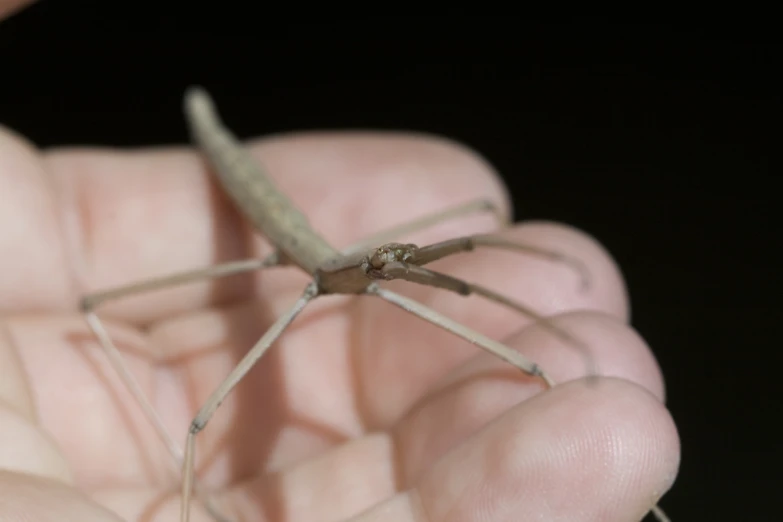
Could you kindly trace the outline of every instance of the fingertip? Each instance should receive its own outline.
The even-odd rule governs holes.
[[[665,401],[665,387],[662,372],[650,347],[634,329],[614,316],[599,311],[579,310],[547,318],[548,323],[567,333],[580,344],[576,346],[557,336],[540,323],[533,323],[507,340],[510,345],[518,349],[550,373],[557,384],[595,375],[602,377],[615,377],[629,380],[648,390],[661,401]]]
[[[597,386],[587,387],[583,381],[576,381],[559,386],[517,406],[438,463],[420,482],[419,493],[431,520],[447,520],[450,513],[460,512],[467,519],[474,517],[499,521],[524,519],[575,520],[594,519],[620,521],[641,519],[661,494],[670,488],[679,467],[679,440],[672,419],[661,403],[646,390],[620,379],[600,379]]]
[[[566,255],[574,264],[554,262],[546,273],[552,273],[552,277],[546,279],[555,289],[567,281],[570,285],[571,292],[566,294],[569,304],[566,310],[573,310],[582,307],[600,310],[615,316],[623,321],[627,321],[630,313],[628,292],[620,267],[606,248],[593,236],[586,231],[563,223],[544,221],[527,221],[518,226],[514,234],[527,243]],[[557,270],[559,264],[575,273],[566,279],[562,277],[562,270]]]
[[[442,136],[420,133],[375,131],[358,131],[301,132],[267,137],[249,142],[250,150],[262,163],[279,186],[307,215],[311,222],[336,247],[346,246],[381,231],[448,207],[485,198],[494,202],[502,215],[510,215],[510,198],[501,178],[487,160],[473,149]],[[424,231],[398,239],[424,244],[465,233],[466,227],[484,231],[494,219],[484,219],[471,216],[431,227]],[[324,192],[329,192],[329,204],[324,204]]]
[[[462,164],[466,168],[474,171],[477,179],[488,187],[491,198],[496,202],[508,222],[512,219],[512,210],[511,195],[503,177],[498,171],[488,157],[484,155],[477,149],[464,142],[446,136],[429,134],[419,134],[421,138],[427,140],[430,146],[443,147],[446,155],[451,155],[453,164]]]
[[[665,402],[665,387],[662,373],[651,349],[641,336],[631,327],[611,315],[597,311],[579,310],[546,318],[547,324],[532,323],[504,340],[505,344],[520,352],[550,376],[556,385],[589,377],[614,377],[628,380],[646,389],[661,401]],[[517,400],[522,400],[538,392],[539,387],[530,385],[529,379],[520,380],[518,370],[491,354],[481,353],[455,369],[431,390],[432,394],[476,380],[483,376],[504,376],[503,381],[508,381],[507,377],[523,390]],[[553,328],[557,329],[560,333],[553,332]]]
[[[680,443],[676,427],[670,414],[663,404],[646,389],[624,379],[600,377],[592,386],[581,380],[567,383],[533,399],[528,409],[512,415],[513,431],[519,433],[523,424],[533,424],[526,433],[536,454],[531,454],[525,446],[514,444],[511,459],[526,463],[543,475],[543,484],[536,482],[540,495],[553,492],[546,484],[547,477],[565,479],[566,483],[563,492],[571,492],[557,499],[550,498],[548,505],[563,513],[582,513],[583,508],[596,514],[594,518],[611,521],[640,520],[672,485],[678,472],[680,459]]]

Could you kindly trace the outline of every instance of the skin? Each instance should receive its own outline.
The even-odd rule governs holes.
[[[664,404],[663,378],[647,345],[628,325],[628,300],[619,270],[601,246],[582,232],[550,222],[514,226],[503,234],[581,257],[594,275],[591,291],[580,294],[572,273],[562,267],[516,254],[478,252],[437,262],[432,267],[513,295],[544,313],[558,314],[557,323],[586,341],[602,377],[588,384],[583,356],[512,313],[494,305],[404,283],[390,286],[512,346],[547,369],[559,385],[543,393],[540,382],[378,299],[337,297],[317,299],[228,399],[198,439],[198,466],[201,483],[216,489],[220,510],[235,519],[282,521],[623,521],[640,520],[677,477],[680,449],[676,429]],[[121,153],[93,148],[40,151],[8,129],[0,129],[0,464],[0,518],[45,520],[175,520],[179,512],[178,481],[165,450],[91,338],[75,305],[84,293],[154,276],[270,252],[270,246],[246,224],[216,188],[198,155],[188,148],[150,149]],[[507,205],[505,189],[485,162],[461,146],[425,135],[365,134],[302,134],[250,142],[252,151],[330,241],[340,247],[402,220],[481,195]],[[277,315],[295,300],[308,279],[294,269],[276,269],[215,283],[201,283],[105,305],[98,312],[176,440],[182,441],[195,410]],[[475,216],[405,238],[420,243],[493,228],[488,216]],[[210,520],[197,503],[191,520]]]

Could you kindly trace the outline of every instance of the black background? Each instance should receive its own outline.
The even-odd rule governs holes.
[[[420,130],[448,135],[482,152],[504,176],[513,194],[517,219],[540,218],[564,221],[589,231],[609,248],[623,269],[631,291],[634,324],[656,351],[667,380],[669,405],[683,440],[681,476],[662,504],[675,522],[706,520],[779,520],[781,509],[772,510],[783,488],[778,433],[769,420],[780,416],[778,366],[781,361],[780,330],[772,327],[780,315],[780,221],[773,209],[781,192],[773,182],[773,171],[780,173],[781,47],[763,29],[610,24],[595,19],[549,24],[505,18],[394,18],[291,20],[268,10],[215,13],[217,2],[199,16],[145,8],[135,3],[125,11],[63,2],[41,2],[0,25],[0,121],[41,145],[90,144],[127,146],[186,142],[180,107],[183,89],[200,82],[213,93],[234,130],[242,137],[299,129],[371,127]]]

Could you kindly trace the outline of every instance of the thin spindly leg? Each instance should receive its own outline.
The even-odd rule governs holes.
[[[379,232],[348,247],[342,251],[342,255],[348,255],[392,241],[404,236],[449,220],[475,213],[491,212],[501,227],[508,225],[509,221],[494,202],[487,199],[479,199],[453,206],[441,211],[433,212],[422,217]]]
[[[121,353],[116,347],[95,311],[99,305],[107,301],[204,279],[211,279],[233,275],[276,265],[279,257],[273,254],[264,260],[252,259],[226,263],[210,267],[157,278],[96,293],[83,297],[80,304],[89,328],[95,336],[114,369],[148,418],[176,464],[176,471],[180,472],[183,459],[183,453],[180,447],[171,436],[156,411],[143,392],[139,383],[124,363]],[[214,518],[220,521],[226,520],[205,496],[198,490],[198,495]]]
[[[588,347],[581,341],[530,308],[508,297],[482,286],[470,283],[454,277],[422,267],[402,262],[385,263],[382,268],[369,271],[370,277],[386,280],[400,279],[415,283],[439,288],[451,291],[464,296],[475,294],[512,309],[532,319],[568,344],[578,349],[585,359],[589,377],[596,375],[593,359],[590,355]]]
[[[112,365],[152,423],[159,436],[165,444],[170,454],[175,458],[177,466],[182,466],[182,452],[179,446],[171,437],[133,375],[127,368],[119,351],[114,344],[95,311],[98,306],[108,301],[196,281],[204,279],[224,277],[271,266],[268,260],[250,259],[217,265],[210,267],[157,278],[142,282],[127,285],[85,296],[81,301],[81,307],[88,325],[109,358]]]
[[[417,248],[412,259],[407,259],[406,262],[421,266],[445,257],[459,253],[472,251],[479,247],[486,247],[517,251],[549,260],[553,262],[564,264],[570,268],[579,276],[582,290],[588,289],[590,282],[590,277],[588,269],[580,259],[554,250],[542,248],[537,246],[522,242],[510,240],[491,234],[481,234],[451,239],[430,245]]]
[[[206,425],[212,417],[217,409],[237,384],[266,352],[310,301],[319,295],[317,283],[310,283],[296,303],[271,326],[225,379],[209,397],[192,421],[188,433],[185,446],[181,503],[181,522],[189,522],[190,497],[194,482],[195,437]]]
[[[664,511],[657,505],[656,505],[651,509],[651,513],[661,522],[671,522],[670,518],[666,515]]]
[[[543,380],[547,387],[554,387],[554,382],[539,366],[511,348],[457,322],[416,301],[381,287],[376,284],[372,284],[367,288],[366,293],[377,296],[421,318],[458,336],[509,363],[531,376],[538,377]]]
[[[547,259],[565,265],[575,271],[580,278],[582,290],[589,286],[589,275],[587,267],[577,258],[558,252],[488,234],[481,234],[451,239],[423,247],[410,244],[389,243],[376,249],[368,255],[369,266],[368,277],[387,280],[401,279],[420,284],[442,288],[464,295],[476,294],[513,309],[531,318],[581,352],[587,361],[588,375],[593,377],[596,373],[588,348],[583,343],[530,308],[503,295],[483,287],[422,267],[424,265],[455,254],[473,251],[478,247],[486,247],[513,250]]]

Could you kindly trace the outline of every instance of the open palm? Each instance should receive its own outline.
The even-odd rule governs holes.
[[[676,476],[679,454],[677,434],[663,403],[663,384],[657,365],[645,344],[627,325],[627,301],[620,275],[608,255],[589,237],[560,225],[539,223],[515,226],[503,234],[578,257],[589,265],[593,286],[581,293],[574,275],[562,266],[512,253],[476,252],[436,262],[434,268],[497,289],[549,315],[588,344],[601,379],[586,382],[584,356],[521,317],[494,304],[397,281],[390,286],[516,348],[547,370],[560,385],[543,393],[541,383],[429,324],[371,297],[323,297],[311,304],[227,400],[198,439],[198,476],[224,514],[235,520],[303,521],[372,520],[406,521],[639,520]],[[4,316],[0,348],[0,517],[63,520],[129,519],[175,520],[179,511],[179,480],[175,464],[91,337],[75,305],[84,293],[178,271],[270,253],[270,246],[255,234],[217,190],[197,153],[183,148],[120,152],[92,149],[40,153],[11,132],[0,133],[0,304]],[[307,214],[317,229],[338,247],[433,210],[481,196],[506,204],[503,188],[484,162],[456,145],[428,137],[392,134],[293,135],[254,143],[252,149],[278,183]],[[110,303],[97,310],[176,441],[183,442],[191,416],[272,321],[298,297],[309,278],[294,268],[276,268],[219,281],[202,282]],[[491,218],[473,215],[402,239],[422,243],[492,228]],[[194,504],[193,520],[209,519],[199,503]]]

